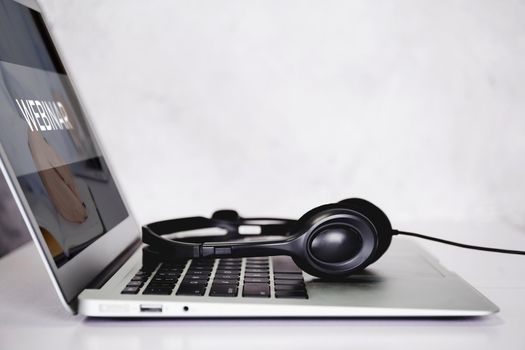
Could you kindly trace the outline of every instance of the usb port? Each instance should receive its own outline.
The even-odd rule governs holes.
[[[155,305],[141,304],[140,307],[140,312],[145,312],[158,313],[162,312],[162,305]]]

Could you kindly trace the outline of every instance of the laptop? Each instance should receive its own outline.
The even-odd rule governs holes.
[[[38,5],[33,1],[0,0],[0,167],[41,256],[60,299],[70,312],[95,317],[409,317],[456,317],[489,315],[499,310],[494,304],[457,275],[441,266],[432,256],[408,239],[397,238],[383,258],[364,271],[341,282],[324,281],[302,272],[288,256],[193,260],[142,265],[140,228],[134,219],[86,114],[50,35]]]

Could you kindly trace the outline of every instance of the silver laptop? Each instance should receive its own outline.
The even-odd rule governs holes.
[[[397,238],[383,258],[365,271],[342,282],[323,281],[302,273],[288,257],[266,257],[185,261],[174,263],[142,263],[139,227],[133,218],[115,178],[80,103],[49,34],[39,8],[34,1],[0,0],[0,166],[60,298],[68,310],[88,316],[105,317],[443,317],[488,315],[499,310],[496,306],[458,276],[439,265],[436,260],[408,239]],[[286,284],[276,287],[274,277],[280,274],[287,277],[295,292],[288,294]],[[249,278],[260,283],[244,283]],[[257,275],[258,271],[265,271],[264,275]],[[198,292],[192,286],[199,284]]]

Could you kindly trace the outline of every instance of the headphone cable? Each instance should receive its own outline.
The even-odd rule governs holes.
[[[492,252],[508,254],[525,255],[525,251],[512,250],[495,248],[478,246],[471,245],[455,242],[433,237],[411,232],[400,231],[398,230],[393,230],[393,234],[411,236],[438,242],[441,243],[455,246],[463,248]]]

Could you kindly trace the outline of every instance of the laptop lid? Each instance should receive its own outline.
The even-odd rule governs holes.
[[[0,0],[0,168],[8,183],[31,234],[34,239],[62,300],[70,306],[76,296],[122,252],[139,238],[139,232],[109,167],[63,64],[47,29],[39,7],[34,1]]]

